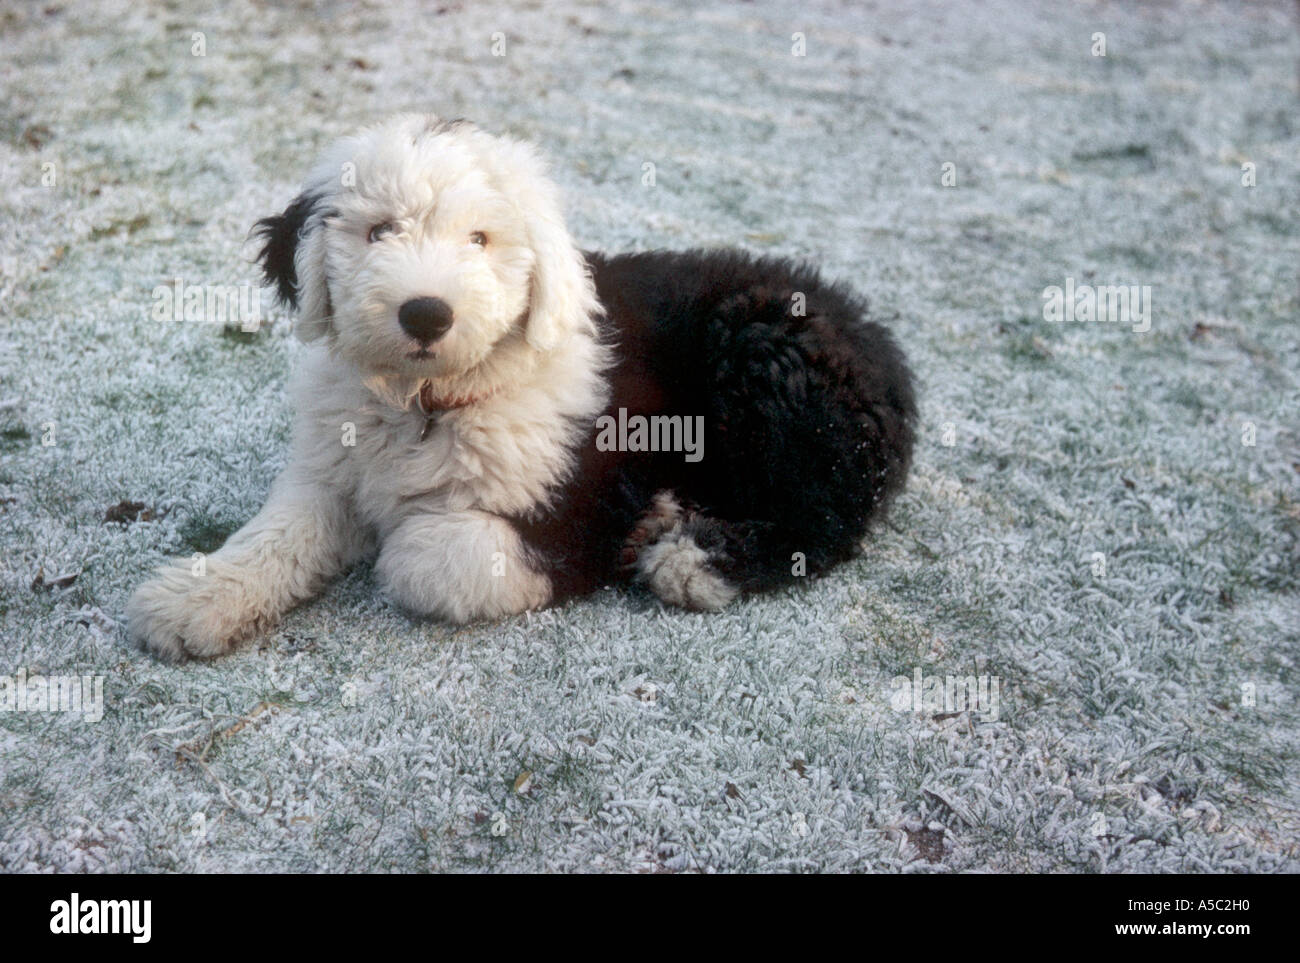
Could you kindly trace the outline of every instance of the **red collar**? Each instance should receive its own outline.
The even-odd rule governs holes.
[[[428,418],[441,413],[466,407],[485,399],[489,395],[462,397],[458,396],[440,399],[434,396],[432,384],[426,380],[421,383],[418,398],[418,404],[422,413]]]

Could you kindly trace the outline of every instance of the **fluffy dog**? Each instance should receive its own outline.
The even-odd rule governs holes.
[[[296,416],[291,454],[264,507],[195,573],[187,561],[171,564],[135,592],[126,609],[131,634],[162,659],[217,656],[267,627],[355,561],[372,557],[377,580],[390,598],[412,613],[455,621],[502,617],[560,601],[621,579],[637,579],[670,604],[715,611],[744,591],[770,589],[823,571],[855,554],[872,520],[904,483],[911,455],[915,406],[908,366],[887,330],[865,319],[865,303],[806,266],[734,252],[643,253],[610,257],[579,252],[566,229],[555,190],[534,148],[460,122],[405,114],[346,139],[329,151],[285,212],[258,222],[264,275],[297,314],[297,334],[309,344],[291,387]]]

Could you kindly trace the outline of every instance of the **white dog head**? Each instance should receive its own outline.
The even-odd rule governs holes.
[[[280,298],[299,312],[297,331],[302,340],[329,337],[332,347],[371,376],[409,380],[428,379],[448,387],[479,380],[489,358],[502,352],[546,352],[576,333],[594,331],[593,316],[600,310],[589,274],[564,225],[556,191],[533,147],[489,134],[467,123],[408,113],[336,143],[308,177],[303,190],[282,214],[259,221],[256,230],[265,243],[259,255],[267,281],[276,285]]]

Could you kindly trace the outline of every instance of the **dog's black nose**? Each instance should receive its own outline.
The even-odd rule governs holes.
[[[430,297],[422,297],[410,300],[401,305],[398,313],[399,323],[404,330],[423,344],[427,344],[443,336],[453,324],[453,313],[450,305],[440,298]]]

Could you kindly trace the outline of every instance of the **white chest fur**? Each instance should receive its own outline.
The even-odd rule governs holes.
[[[476,510],[497,514],[521,514],[546,501],[557,482],[562,483],[572,466],[574,447],[602,409],[608,389],[599,370],[600,349],[591,343],[576,343],[531,373],[526,383],[506,388],[473,405],[442,413],[425,435],[425,419],[417,407],[398,408],[381,400],[365,385],[356,370],[315,346],[306,352],[290,390],[298,413],[291,466],[313,480],[340,490],[349,498],[359,518],[382,538],[405,519],[419,513],[450,513]]]

